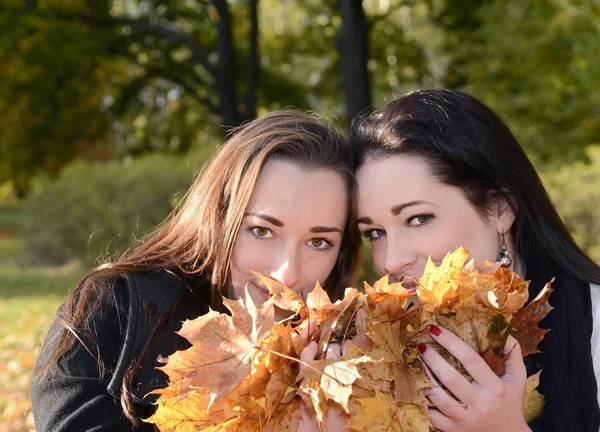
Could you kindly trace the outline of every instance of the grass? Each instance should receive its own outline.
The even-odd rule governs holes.
[[[34,428],[30,402],[29,383],[33,366],[46,330],[53,319],[57,309],[63,301],[68,291],[84,274],[85,270],[81,265],[73,264],[59,268],[45,267],[31,267],[26,264],[23,242],[20,236],[21,210],[17,207],[0,207],[0,429],[4,432],[17,432],[28,431]]]

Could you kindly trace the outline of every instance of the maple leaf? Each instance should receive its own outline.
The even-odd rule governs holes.
[[[463,274],[464,265],[468,257],[468,252],[463,248],[459,248],[457,251],[448,253],[438,268],[429,257],[422,277],[417,279],[417,293],[419,298],[424,305],[430,305],[434,307],[435,311],[440,312],[457,300],[458,296],[456,291]]]
[[[538,323],[553,309],[548,302],[548,298],[553,290],[549,282],[545,286],[531,303],[513,315],[510,325],[516,332],[515,336],[519,343],[524,357],[531,354],[538,352],[538,345],[549,330],[542,329],[538,327]]]
[[[292,290],[285,285],[275,279],[269,277],[257,272],[251,272],[256,275],[269,291],[272,296],[273,300],[275,306],[283,310],[289,311],[299,315],[300,319],[303,320],[308,316],[308,311],[306,303],[300,294]]]
[[[373,361],[370,356],[363,356],[359,358],[336,362],[329,365],[324,368],[324,372],[321,378],[320,385],[326,398],[334,401],[341,405],[346,412],[350,412],[348,407],[349,399],[352,394],[352,385],[360,376],[356,366],[359,364]]]
[[[367,294],[367,303],[372,312],[373,318],[378,318],[394,320],[401,316],[405,311],[408,305],[410,298],[414,296],[414,292],[406,288],[400,283],[389,283],[389,277],[386,275],[375,283],[373,287],[365,282],[365,290]]]
[[[217,401],[231,392],[250,371],[252,359],[257,350],[259,343],[270,334],[274,321],[273,301],[269,300],[259,307],[254,304],[251,297],[247,295],[246,299],[236,300],[223,299],[224,304],[231,312],[231,316],[212,311],[194,320],[184,322],[182,328],[178,333],[190,342],[192,346],[186,350],[176,352],[170,356],[166,365],[161,368],[169,377],[172,386],[177,386],[181,392],[192,388],[208,388],[212,391],[207,410]]]
[[[264,414],[267,420],[272,416],[287,391],[296,371],[296,364],[289,361],[286,357],[296,355],[291,336],[291,327],[277,322],[271,330],[271,335],[260,343],[258,351],[254,355],[250,372],[230,394],[227,398],[239,408],[247,411],[256,410],[258,404],[266,410]]]
[[[327,400],[318,380],[314,379],[310,379],[302,384],[299,393],[303,400],[308,411],[314,414],[319,428],[322,432],[326,430],[326,418],[328,407]]]
[[[306,302],[307,306],[312,314],[311,318],[315,318],[317,321],[317,325],[319,325],[328,319],[331,313],[337,306],[333,303],[332,303],[327,293],[318,282],[317,282],[313,290],[307,295]]]
[[[393,403],[391,395],[375,390],[375,397],[357,399],[350,407],[351,420],[348,425],[349,428],[359,431],[371,431],[402,432],[397,416],[397,409]]]
[[[436,344],[436,350],[467,379],[471,379],[458,361],[432,339],[429,330],[430,325],[440,325],[453,332],[481,355],[496,374],[503,375],[505,357],[502,350],[511,331],[516,333],[525,354],[534,352],[547,331],[536,326],[551,309],[547,301],[551,289],[548,285],[532,303],[523,308],[528,296],[528,282],[522,280],[513,272],[494,263],[466,263],[468,252],[461,248],[447,255],[438,267],[429,260],[423,276],[417,280],[417,293],[384,277],[371,286],[365,284],[365,295],[350,287],[342,299],[334,303],[318,283],[306,300],[278,282],[265,277],[260,278],[273,296],[259,308],[249,300],[223,300],[232,316],[212,312],[192,322],[186,322],[180,333],[192,343],[192,348],[173,354],[163,368],[169,376],[170,387],[154,392],[159,394],[157,413],[149,419],[165,430],[197,430],[230,432],[296,430],[300,418],[299,405],[301,399],[316,418],[321,431],[325,431],[328,402],[340,405],[350,415],[349,426],[358,431],[428,431],[433,428],[428,419],[428,401],[422,389],[434,385],[435,378],[420,359],[416,346],[420,343]],[[539,415],[543,406],[543,397],[535,390],[539,382],[539,374],[528,378],[524,409],[527,420]],[[338,359],[323,358],[330,341],[345,341],[345,353]],[[312,340],[318,340],[317,358],[306,363],[298,359],[300,351]],[[274,307],[290,311],[295,317],[293,330],[289,319],[274,323]],[[317,320],[317,330],[310,336],[306,330],[312,318]],[[298,373],[298,362],[307,366]]]
[[[156,390],[153,394],[159,394],[160,398],[157,401],[158,408],[152,416],[143,421],[154,423],[163,431],[174,430],[185,432],[194,432],[198,430],[227,420],[238,415],[229,408],[227,401],[222,400],[215,404],[209,415],[205,409],[198,409],[198,407],[207,406],[210,402],[210,394],[208,389],[200,389],[191,391],[187,393],[185,398],[181,398],[177,389],[169,387],[165,389]]]
[[[544,396],[542,395],[536,390],[539,384],[541,370],[535,374],[528,377],[526,382],[526,386],[524,402],[524,413],[526,422],[529,423],[536,419],[542,412],[544,405]]]
[[[353,403],[350,408],[351,419],[348,425],[349,428],[362,432],[426,432],[430,431],[432,427],[426,412],[425,413],[418,406],[411,404],[405,404],[400,406],[396,406],[391,395],[376,390],[374,397],[357,399]]]
[[[483,305],[500,313],[507,315],[512,315],[522,308],[526,302],[529,296],[528,287],[530,282],[522,281],[517,274],[501,266],[493,275],[478,275],[479,280],[486,278],[491,287],[484,286],[483,289],[479,287],[476,296],[477,301]]]

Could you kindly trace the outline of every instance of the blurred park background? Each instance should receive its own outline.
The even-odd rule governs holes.
[[[227,129],[275,109],[289,107],[319,112],[345,131],[352,117],[367,107],[379,108],[395,96],[420,87],[446,87],[466,91],[484,100],[508,122],[540,172],[563,218],[583,248],[600,262],[600,2],[587,0],[36,0],[0,0],[0,428],[5,432],[33,429],[28,383],[42,335],[68,291],[87,270],[109,258],[170,213],[203,163],[222,141]],[[372,271],[366,267],[364,277],[372,277]]]

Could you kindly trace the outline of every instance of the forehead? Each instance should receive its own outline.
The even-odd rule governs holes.
[[[417,200],[425,200],[433,202],[445,202],[462,196],[460,189],[442,183],[433,175],[428,162],[422,158],[402,156],[389,156],[379,159],[371,159],[365,162],[359,169],[356,174],[359,191],[359,215],[390,208],[395,205]]]
[[[290,162],[278,160],[266,162],[258,177],[247,211],[252,212],[264,212],[285,222],[295,220],[301,222],[310,222],[314,225],[330,225],[341,226],[345,224],[348,195],[344,180],[341,174],[329,169],[306,170]]]

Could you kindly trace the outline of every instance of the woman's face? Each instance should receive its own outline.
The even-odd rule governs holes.
[[[348,193],[341,175],[331,170],[305,170],[289,162],[275,160],[267,162],[259,175],[235,243],[231,260],[231,277],[235,298],[243,297],[246,287],[254,303],[261,304],[268,298],[268,292],[260,280],[250,272],[255,271],[273,278],[305,296],[313,289],[317,281],[323,284],[333,269],[339,253],[347,214]]]
[[[429,255],[438,266],[446,254],[462,246],[469,251],[470,258],[480,261],[486,260],[495,261],[500,249],[500,234],[503,230],[508,233],[514,219],[513,212],[504,200],[495,201],[490,217],[482,217],[458,188],[441,183],[432,174],[426,161],[419,157],[393,156],[385,158],[368,160],[356,173],[359,187],[358,218],[358,228],[372,243],[373,261],[380,274],[390,274],[394,280],[401,280],[404,276],[421,277]],[[511,240],[506,234],[507,243]]]

